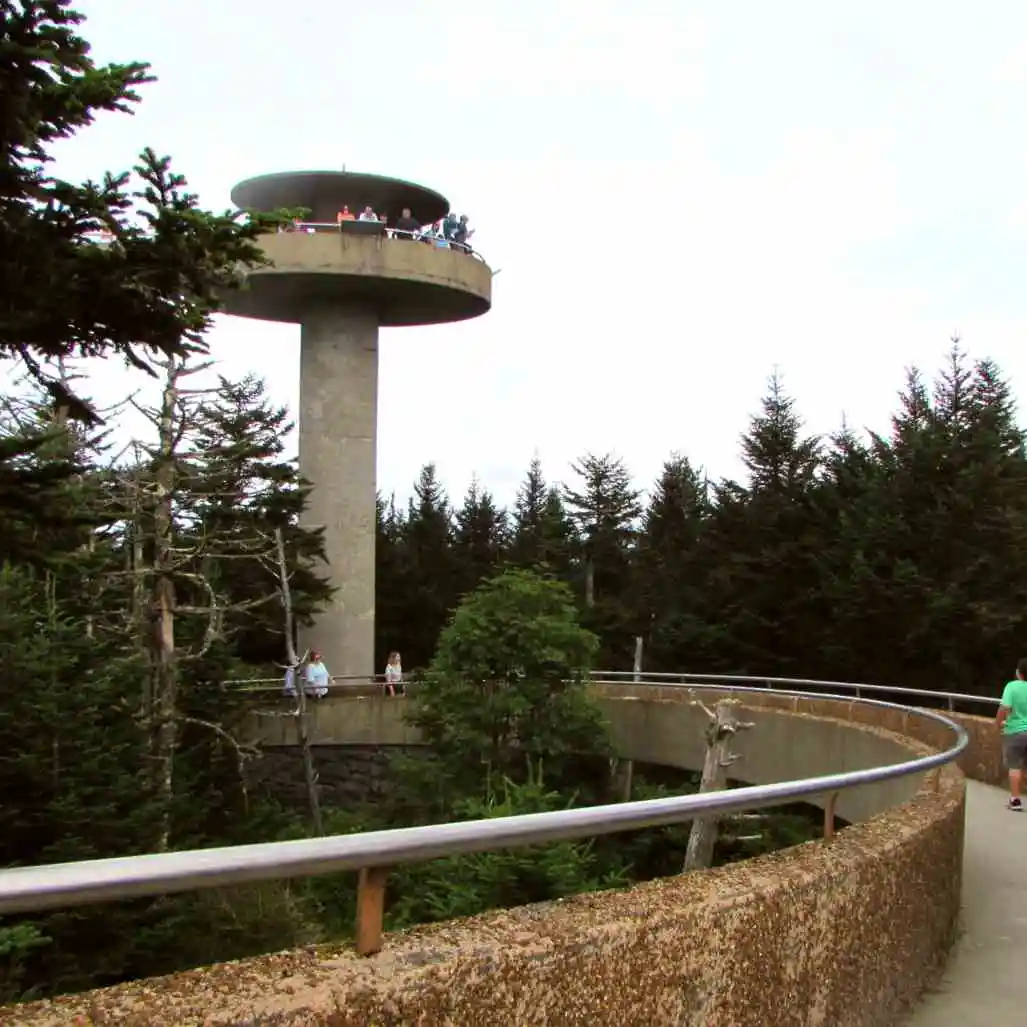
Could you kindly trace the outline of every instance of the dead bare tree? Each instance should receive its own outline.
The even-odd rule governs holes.
[[[295,713],[303,763],[310,818],[315,833],[320,836],[324,833],[319,791],[319,779],[310,743],[305,682],[299,680],[298,671],[302,661],[297,658],[294,640],[295,634],[295,621],[290,582],[290,578],[282,528],[277,526],[274,531],[275,555],[275,566],[283,612],[287,667],[292,672],[297,698]]]
[[[183,723],[205,728],[233,749],[246,802],[245,759],[257,751],[241,745],[228,730],[215,722],[184,715],[179,705],[182,663],[201,659],[223,635],[224,613],[252,608],[275,598],[275,593],[230,605],[216,592],[203,568],[207,559],[260,559],[268,548],[265,539],[234,540],[228,549],[219,549],[218,541],[202,534],[188,540],[180,539],[184,500],[192,483],[188,439],[195,426],[200,399],[213,390],[185,388],[184,380],[211,367],[209,362],[190,366],[181,357],[161,361],[165,376],[159,404],[154,409],[132,403],[154,428],[157,437],[153,443],[136,442],[136,465],[121,477],[121,501],[126,506],[128,574],[133,583],[129,618],[148,667],[142,698],[141,718],[149,737],[155,787],[167,811],[174,794],[174,768]],[[203,625],[200,643],[184,651],[176,637],[176,621],[183,616],[201,617]],[[170,843],[170,816],[166,811],[157,848],[164,852]],[[199,600],[183,603],[181,593],[187,587]]]
[[[726,770],[741,757],[730,752],[730,743],[738,731],[750,729],[755,726],[752,722],[740,722],[734,717],[733,709],[739,702],[733,699],[724,699],[717,702],[712,710],[699,700],[694,700],[692,705],[700,707],[710,720],[705,732],[707,745],[699,790],[700,794],[725,789],[727,782]],[[718,819],[714,817],[697,817],[692,823],[683,869],[687,871],[707,867],[711,864],[718,831]]]

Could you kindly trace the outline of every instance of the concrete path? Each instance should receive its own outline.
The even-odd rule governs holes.
[[[1027,950],[1027,811],[1015,814],[1004,809],[1007,796],[1002,790],[968,781],[966,836],[964,862],[962,934],[953,950],[938,990],[927,994],[903,1027],[1023,1027],[1027,1022],[1027,982],[1024,969]]]

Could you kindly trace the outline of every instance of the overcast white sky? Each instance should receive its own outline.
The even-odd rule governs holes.
[[[58,173],[79,178],[129,166],[144,144],[170,155],[208,207],[226,208],[234,182],[261,172],[341,167],[412,179],[442,191],[477,226],[476,244],[498,275],[490,314],[462,325],[382,331],[378,487],[405,495],[423,462],[434,460],[457,502],[473,473],[508,503],[536,449],[554,480],[585,450],[622,455],[645,487],[672,449],[684,452],[715,476],[738,474],[738,442],[776,364],[813,432],[831,432],[845,413],[853,426],[885,427],[907,364],[937,368],[955,331],[975,356],[994,356],[1020,390],[1027,388],[1027,307],[1022,240],[1027,236],[1027,134],[1027,6],[1022,0],[825,3],[820,0],[644,0],[526,0],[508,4],[447,0],[341,4],[334,0],[78,0],[98,60],[149,60],[157,75],[135,117],[109,116],[61,149]],[[277,400],[296,405],[299,327],[225,318],[213,332],[212,350],[229,376],[252,370],[270,379]]]

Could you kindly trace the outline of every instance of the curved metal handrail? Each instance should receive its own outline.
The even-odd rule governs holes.
[[[715,816],[775,805],[929,771],[956,760],[969,744],[966,729],[937,712],[875,700],[789,689],[772,689],[772,693],[795,698],[834,699],[903,712],[939,723],[953,732],[954,743],[944,751],[885,766],[716,792],[483,820],[425,826],[330,837],[104,859],[12,869],[0,872],[0,914],[24,913],[113,900],[353,870],[362,870],[362,881],[390,866],[449,856],[583,838],[673,824],[703,816]],[[672,688],[722,690],[722,685],[673,683]],[[375,952],[375,942],[361,944],[358,926],[358,951]],[[379,896],[377,936],[380,944],[381,916]]]
[[[677,684],[722,683],[730,688],[740,684],[748,689],[755,685],[765,689],[777,685],[801,686],[807,688],[832,688],[850,692],[858,699],[864,693],[901,695],[946,700],[948,710],[954,712],[956,703],[974,703],[997,708],[1001,704],[998,697],[897,686],[880,685],[857,682],[842,682],[818,679],[806,679],[736,675],[666,672],[646,672],[599,670],[590,672],[590,680],[656,686]],[[384,683],[384,675],[330,675],[331,694],[338,694],[341,689],[361,684],[371,685]],[[281,687],[282,677],[238,679],[227,682],[245,692],[268,692]],[[409,684],[416,679],[416,671],[407,676]]]
[[[850,682],[736,675],[658,672],[610,671],[594,671],[597,681],[600,677],[621,683],[629,681],[633,683],[658,685],[684,683],[722,683],[727,684],[760,682],[767,688],[779,684],[808,687],[824,687],[851,691],[858,699],[864,692],[927,697],[947,700],[948,709],[954,712],[955,702],[976,703],[998,707],[1002,701],[996,697],[921,689],[904,686],[892,686]]]

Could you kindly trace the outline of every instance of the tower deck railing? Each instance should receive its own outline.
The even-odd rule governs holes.
[[[331,233],[346,234],[349,226],[354,225],[367,226],[367,231],[358,233],[385,239],[417,242],[440,249],[451,250],[474,259],[488,267],[488,263],[482,255],[471,247],[445,240],[446,244],[443,248],[436,244],[440,241],[424,232],[414,232],[393,228],[382,222],[362,222],[358,221],[332,222],[295,221],[280,226],[279,231],[285,234],[293,233],[322,234]],[[86,235],[87,240],[95,245],[108,246],[116,240],[110,232],[97,231]]]
[[[398,239],[404,241],[419,242],[423,245],[430,245],[437,249],[449,250],[471,257],[488,266],[483,256],[471,247],[433,236],[426,231],[417,232],[393,228],[382,222],[343,221],[339,222],[294,221],[280,227],[279,231],[285,234],[293,232],[313,234],[324,234],[328,233],[376,236],[381,239]],[[439,246],[438,242],[445,242],[445,246]],[[355,230],[352,226],[359,226]]]
[[[835,799],[840,791],[936,770],[957,759],[970,742],[965,728],[938,712],[853,696],[852,689],[869,687],[819,681],[732,677],[731,690],[768,692],[798,699],[836,699],[882,709],[890,709],[940,724],[951,732],[951,744],[942,751],[888,765],[715,792],[515,816],[290,841],[142,855],[12,869],[0,872],[0,915],[33,912],[122,899],[348,871],[359,871],[355,950],[364,956],[378,951],[382,944],[385,886],[390,867],[451,856],[587,838],[770,807],[825,795],[824,836],[833,836]],[[663,687],[724,692],[725,682],[659,681]],[[789,684],[815,685],[831,691],[776,687]]]

